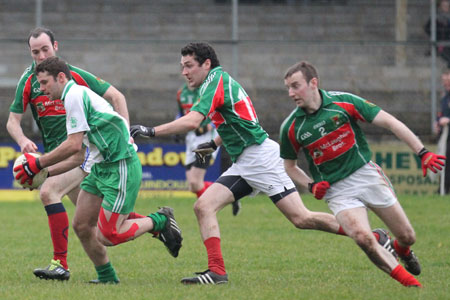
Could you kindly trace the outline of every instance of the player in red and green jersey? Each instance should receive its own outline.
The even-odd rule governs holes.
[[[372,154],[362,131],[356,122],[367,122],[388,129],[409,146],[422,160],[423,176],[429,169],[434,172],[442,169],[445,157],[427,151],[421,141],[401,122],[374,104],[355,95],[339,92],[327,92],[318,88],[319,80],[315,67],[307,62],[299,62],[288,69],[284,79],[289,95],[295,102],[297,107],[282,124],[280,133],[281,145],[281,153],[287,173],[297,184],[308,187],[317,199],[325,198],[326,202],[347,235],[353,238],[375,265],[406,286],[422,286],[412,274],[419,275],[421,271],[418,259],[410,248],[416,239],[414,230],[396,197],[391,184],[379,166],[371,161]],[[369,208],[380,217],[397,239],[390,242],[393,248],[405,265],[406,271],[388,250],[382,247],[371,231],[366,209]],[[297,157],[300,150],[305,154],[313,179],[309,178],[297,165]]]
[[[209,141],[217,136],[217,132],[210,119],[206,118],[197,129],[188,132],[185,137],[186,151],[185,168],[186,166],[186,178],[189,186],[189,190],[197,195],[199,198],[203,193],[213,182],[208,181],[204,181],[206,170],[210,164],[210,160],[216,158],[218,150],[214,151],[212,154],[205,156],[205,160],[200,158],[192,151],[199,145]],[[177,91],[177,98],[179,113],[179,117],[183,116],[189,113],[194,103],[198,98],[198,88],[190,88],[186,83]],[[232,203],[232,211],[235,216],[240,212],[241,204],[239,200]]]
[[[205,118],[210,118],[218,130],[219,137],[198,146],[198,155],[205,155],[217,149],[217,145],[223,145],[231,157],[234,164],[215,181],[194,204],[194,211],[198,220],[200,231],[208,256],[208,269],[193,277],[184,278],[180,281],[185,284],[216,284],[229,282],[221,251],[219,226],[216,214],[226,205],[245,196],[262,192],[269,196],[278,209],[298,228],[321,230],[338,234],[340,229],[336,220],[331,214],[309,211],[304,205],[292,181],[285,172],[277,143],[268,138],[268,134],[260,125],[251,100],[241,85],[222,69],[213,48],[208,43],[190,43],[181,49],[181,62],[182,74],[187,80],[190,87],[199,89],[199,96],[188,114],[172,122],[154,127],[147,127],[140,125],[131,126],[132,137],[138,136],[149,137],[180,133],[196,129]]]
[[[209,141],[217,136],[217,133],[215,129],[210,123],[210,119],[205,119],[200,125],[200,127],[192,131],[189,131],[186,135],[185,141],[186,145],[186,157],[185,161],[186,173],[186,178],[189,186],[189,190],[197,195],[199,198],[203,193],[213,182],[204,181],[204,177],[206,173],[206,170],[210,164],[211,158],[216,159],[217,151],[207,157],[204,161],[197,159],[193,151],[200,144]],[[177,92],[177,100],[180,117],[189,113],[198,96],[198,89],[191,89],[185,83]]]
[[[62,100],[51,100],[40,91],[40,85],[33,73],[36,65],[49,57],[55,56],[58,49],[58,43],[55,39],[53,32],[46,28],[39,27],[32,30],[28,38],[28,43],[33,63],[26,69],[17,86],[15,98],[10,107],[10,112],[7,124],[7,129],[12,138],[16,141],[23,153],[36,152],[37,148],[36,144],[26,136],[22,129],[21,123],[24,113],[29,107],[42,136],[45,153],[53,150],[67,138],[66,125],[66,114]],[[50,168],[51,175],[40,188],[40,197],[47,213],[54,253],[50,264],[47,268],[33,270],[37,277],[48,279],[68,280],[70,276],[67,260],[68,240],[68,216],[61,200],[64,195],[68,196],[75,205],[79,190],[79,186],[83,178],[87,175],[96,159],[86,151],[82,151],[60,164]],[[74,80],[79,84],[88,87],[111,102],[115,110],[128,121],[129,119],[125,97],[112,85],[85,71],[69,65]]]

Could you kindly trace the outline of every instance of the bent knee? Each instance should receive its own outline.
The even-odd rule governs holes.
[[[359,247],[365,250],[370,250],[376,247],[377,243],[377,242],[372,232],[359,231],[355,231],[353,235],[353,238]]]
[[[414,231],[414,230],[410,229],[412,230],[405,231],[401,233],[402,234],[396,236],[396,238],[401,244],[406,245],[413,245],[416,241],[416,235]]]

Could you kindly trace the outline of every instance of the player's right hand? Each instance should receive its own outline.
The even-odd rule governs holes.
[[[446,165],[445,164],[446,157],[442,155],[438,155],[432,152],[430,152],[425,148],[423,148],[418,154],[418,155],[421,159],[422,163],[423,176],[425,177],[427,175],[427,171],[429,168],[432,172],[437,173],[438,170],[442,170],[442,166]]]
[[[205,163],[206,159],[207,156],[211,154],[217,149],[217,145],[215,144],[214,140],[209,141],[211,142],[206,142],[198,145],[196,149],[193,150],[198,160],[199,160],[203,163]]]
[[[313,194],[316,199],[321,200],[325,195],[327,191],[330,187],[330,184],[326,181],[319,181],[321,182],[317,182],[309,183],[308,186],[309,191]]]
[[[130,128],[130,134],[132,138],[134,138],[139,135],[139,136],[147,138],[154,137],[155,135],[155,131],[154,127],[148,127],[141,125],[132,125]]]
[[[34,176],[41,171],[42,167],[40,166],[39,159],[36,157],[27,153],[24,153],[25,156],[27,161],[21,165],[18,166],[14,168],[14,172],[18,172],[15,178],[17,180],[21,179],[20,183],[23,184],[27,181],[31,185]]]

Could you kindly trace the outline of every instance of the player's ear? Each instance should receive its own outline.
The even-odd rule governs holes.
[[[310,80],[309,85],[312,87],[317,88],[318,86],[318,78],[314,77]]]
[[[208,69],[212,68],[211,67],[211,61],[210,59],[206,59],[203,64],[204,67]]]
[[[55,51],[58,51],[58,42],[56,41],[54,41],[53,47]]]
[[[57,81],[60,82],[64,82],[67,78],[66,74],[63,72],[59,72],[57,76]]]

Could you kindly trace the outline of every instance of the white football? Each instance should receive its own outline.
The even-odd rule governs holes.
[[[43,169],[37,174],[33,177],[33,180],[31,185],[26,182],[23,184],[20,183],[21,179],[17,180],[15,178],[18,172],[15,172],[14,169],[18,166],[26,162],[26,158],[24,154],[22,154],[15,160],[13,168],[13,174],[14,178],[19,184],[25,188],[37,189],[35,188],[37,188],[44,182],[48,175],[48,169],[46,168]],[[36,157],[40,157],[40,155],[36,153],[27,153]]]

